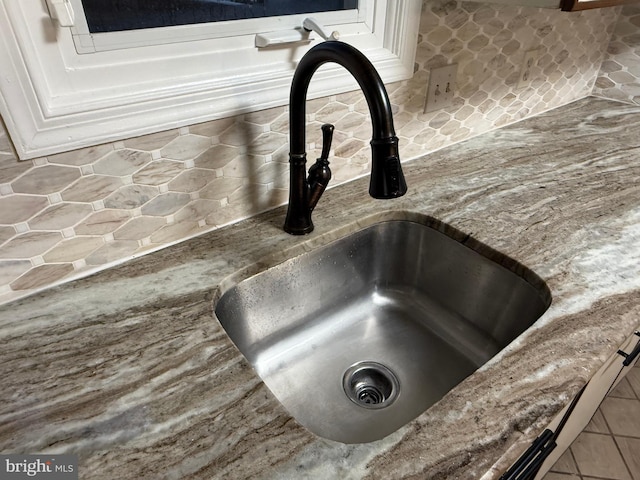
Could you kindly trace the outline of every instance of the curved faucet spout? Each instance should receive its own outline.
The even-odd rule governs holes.
[[[385,87],[379,75],[369,60],[357,49],[345,43],[337,41],[327,41],[317,45],[308,51],[300,61],[293,78],[290,94],[290,187],[289,206],[284,228],[288,233],[303,234],[311,232],[313,228],[311,213],[319,197],[314,195],[314,203],[309,203],[309,182],[306,176],[305,128],[306,98],[309,84],[313,75],[320,66],[329,62],[337,63],[347,69],[357,81],[363,92],[369,108],[372,124],[372,166],[369,192],[372,197],[384,199],[395,198],[404,195],[407,189],[400,163],[398,148],[398,139],[395,135],[391,107]],[[325,157],[323,165],[326,169],[328,164]]]
[[[346,43],[335,41],[325,41],[312,48],[300,61],[294,75],[290,93],[290,105],[291,153],[305,153],[305,127],[306,97],[309,84],[313,75],[322,64],[330,62],[339,64],[349,71],[356,80],[363,92],[368,104],[371,116],[374,139],[390,138],[395,136],[391,107],[385,87],[376,70],[370,62],[360,51]]]

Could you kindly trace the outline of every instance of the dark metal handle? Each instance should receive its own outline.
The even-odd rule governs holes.
[[[323,145],[320,159],[326,160],[328,159],[332,141],[334,129],[334,125],[330,124],[324,124],[321,128],[323,136]]]
[[[585,384],[576,395],[567,409],[557,427],[555,432],[547,429],[538,437],[518,460],[501,476],[499,480],[533,480],[539,471],[544,461],[557,446],[556,441],[579,401],[587,386]]]
[[[557,446],[556,442],[552,442],[542,449],[540,453],[522,473],[522,480],[534,480],[539,471],[547,457],[548,457]]]
[[[548,429],[547,429],[538,437],[537,437],[527,450],[523,453],[516,463],[506,472],[500,477],[500,480],[513,480],[527,478],[522,475],[527,475],[531,465],[535,460],[537,456],[543,452],[553,437],[554,432]]]
[[[623,366],[630,366],[634,361],[640,354],[640,339],[632,351],[632,352],[628,354],[620,349],[617,353],[624,357]],[[640,331],[636,331],[635,334],[640,337]]]
[[[328,160],[334,130],[334,126],[330,124],[325,124],[321,127],[323,138],[323,146],[321,156],[317,159],[315,163],[309,170],[308,178],[309,190],[309,196],[308,207],[310,211],[314,209],[316,205],[323,193],[331,178],[331,172]]]

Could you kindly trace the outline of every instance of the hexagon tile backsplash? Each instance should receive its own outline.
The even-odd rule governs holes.
[[[281,107],[23,162],[17,161],[4,128],[0,128],[0,302],[4,302],[185,239],[287,202],[288,157],[288,111]],[[410,80],[388,85],[402,156],[405,160],[590,95],[621,9],[610,8],[567,14],[558,11],[444,0],[424,1],[414,77]],[[310,101],[308,138],[320,143],[320,123],[334,122],[333,186],[368,173],[370,128],[366,103],[359,91]],[[457,97],[452,107],[427,114],[423,113],[430,68],[458,62]],[[524,52],[533,48],[541,49],[530,87],[516,88]],[[308,156],[317,154],[313,143]]]
[[[609,46],[594,88],[594,95],[640,105],[640,8],[638,4],[624,6]]]

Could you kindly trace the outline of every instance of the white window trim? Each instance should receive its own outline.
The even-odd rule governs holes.
[[[253,35],[153,45],[81,55],[76,52],[71,30],[57,25],[50,18],[44,2],[40,0],[0,0],[0,111],[20,159],[27,159],[244,113],[287,104],[291,77],[297,61],[316,41],[261,50],[255,48]],[[328,30],[340,29],[341,40],[360,48],[371,60],[386,83],[406,79],[412,76],[421,5],[421,0],[365,0],[370,3],[365,21],[353,24],[327,25]],[[327,65],[320,69],[310,86],[309,99],[358,88],[343,67]]]

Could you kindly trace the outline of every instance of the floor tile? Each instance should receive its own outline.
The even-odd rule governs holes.
[[[570,451],[565,452],[542,480],[614,480],[625,479],[640,480],[640,363],[636,365],[628,371],[626,376],[604,401],[584,430],[572,445]]]
[[[635,393],[637,398],[640,399],[640,365],[635,365],[637,366],[633,368],[627,373],[626,379],[629,383]]]
[[[563,454],[556,462],[550,470],[557,473],[562,473],[575,474],[579,473],[571,452],[568,448]]]
[[[609,396],[618,398],[637,399],[636,395],[632,387],[627,378],[623,378],[617,386],[609,394]]]
[[[614,435],[622,435],[636,437],[640,437],[640,401],[620,398],[607,397],[600,407],[609,427]]]
[[[632,480],[629,474],[612,436],[584,432],[578,438],[570,447],[578,466],[580,473],[586,476],[600,477],[604,479],[619,480]]]
[[[640,480],[640,438],[616,437],[616,442],[628,467],[632,474],[634,480]]]
[[[609,434],[610,433],[606,423],[606,421],[600,409],[598,409],[587,426],[585,427],[584,431],[588,432],[597,433]]]
[[[581,480],[579,476],[574,474],[570,474],[553,472],[549,472],[544,476],[543,480]]]

